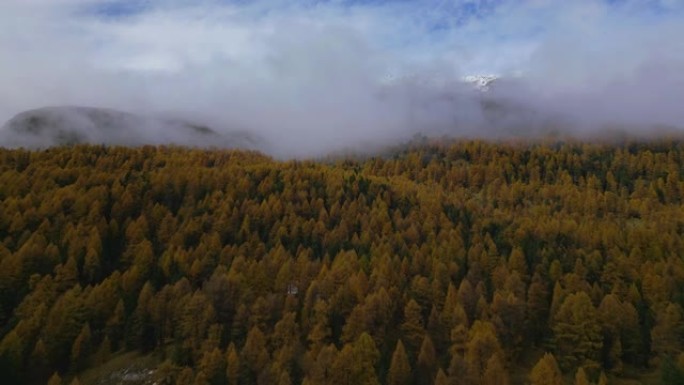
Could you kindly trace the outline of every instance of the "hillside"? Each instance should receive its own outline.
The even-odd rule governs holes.
[[[237,148],[250,150],[257,149],[265,150],[265,143],[254,135],[239,131],[219,132],[203,124],[175,119],[154,118],[111,109],[76,106],[63,106],[41,108],[22,112],[13,117],[0,128],[0,147],[16,148],[21,147],[34,149],[55,146],[80,144],[132,146],[170,144],[201,147]]]
[[[111,367],[120,375],[125,357],[154,356],[159,367],[139,369],[160,384],[515,384],[547,379],[549,384],[572,384],[577,376],[597,384],[676,383],[684,377],[684,241],[684,143],[677,141],[631,142],[608,144],[573,142],[528,143],[456,142],[440,143],[425,140],[375,158],[280,162],[256,152],[143,146],[135,148],[79,145],[32,151],[0,149],[0,370],[5,384],[69,383],[74,377],[93,378],[98,367]]]

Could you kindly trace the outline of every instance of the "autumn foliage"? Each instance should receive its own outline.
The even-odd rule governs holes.
[[[125,349],[162,356],[165,381],[183,384],[428,384],[513,385],[513,375],[528,356],[537,354],[538,363],[526,369],[525,380],[534,384],[595,383],[633,371],[664,368],[666,378],[682,378],[684,323],[684,144],[677,142],[606,144],[561,143],[539,144],[501,144],[470,142],[409,146],[384,156],[352,160],[279,161],[251,152],[196,150],[164,147],[120,148],[88,146],[37,151],[0,150],[0,369],[4,383],[59,383]]]

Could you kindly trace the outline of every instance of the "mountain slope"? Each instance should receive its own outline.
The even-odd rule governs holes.
[[[75,106],[61,106],[36,109],[23,112],[10,119],[0,130],[0,147],[17,147],[38,148],[63,145],[82,144],[98,144],[136,146],[150,144],[172,144],[205,147],[216,147],[254,149],[260,149],[263,144],[261,140],[247,133],[239,132],[220,133],[204,125],[177,120],[155,118],[109,109]]]

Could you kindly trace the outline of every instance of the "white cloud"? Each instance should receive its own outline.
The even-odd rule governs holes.
[[[650,117],[667,124],[683,124],[684,118],[672,100],[682,96],[680,69],[684,67],[684,23],[680,1],[626,1],[614,6],[598,0],[454,1],[363,3],[264,0],[252,2],[165,0],[147,1],[133,13],[107,16],[95,10],[111,2],[100,0],[3,0],[0,12],[0,121],[24,109],[49,105],[72,104],[104,106],[148,113],[174,113],[257,131],[283,144],[286,152],[304,152],[407,134],[420,125],[453,126],[455,109],[465,116],[478,116],[473,103],[459,99],[459,105],[445,105],[434,102],[445,90],[405,87],[378,98],[380,80],[388,75],[451,79],[478,72],[524,75],[526,92],[519,100],[585,118],[596,123],[626,117],[642,123]],[[416,98],[435,105],[414,114]]]

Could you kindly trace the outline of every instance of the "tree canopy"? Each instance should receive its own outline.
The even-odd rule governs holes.
[[[116,352],[133,350],[165,355],[171,382],[213,384],[503,384],[514,383],[511,375],[529,352],[549,351],[526,375],[535,384],[555,384],[563,373],[581,383],[622,375],[626,366],[640,370],[663,367],[663,378],[679,378],[684,337],[684,199],[684,145],[678,141],[602,143],[557,142],[524,144],[467,141],[414,145],[367,158],[279,161],[253,152],[154,147],[129,148],[80,146],[33,151],[0,149],[0,368],[4,383],[67,383],[83,370],[102,364]]]

